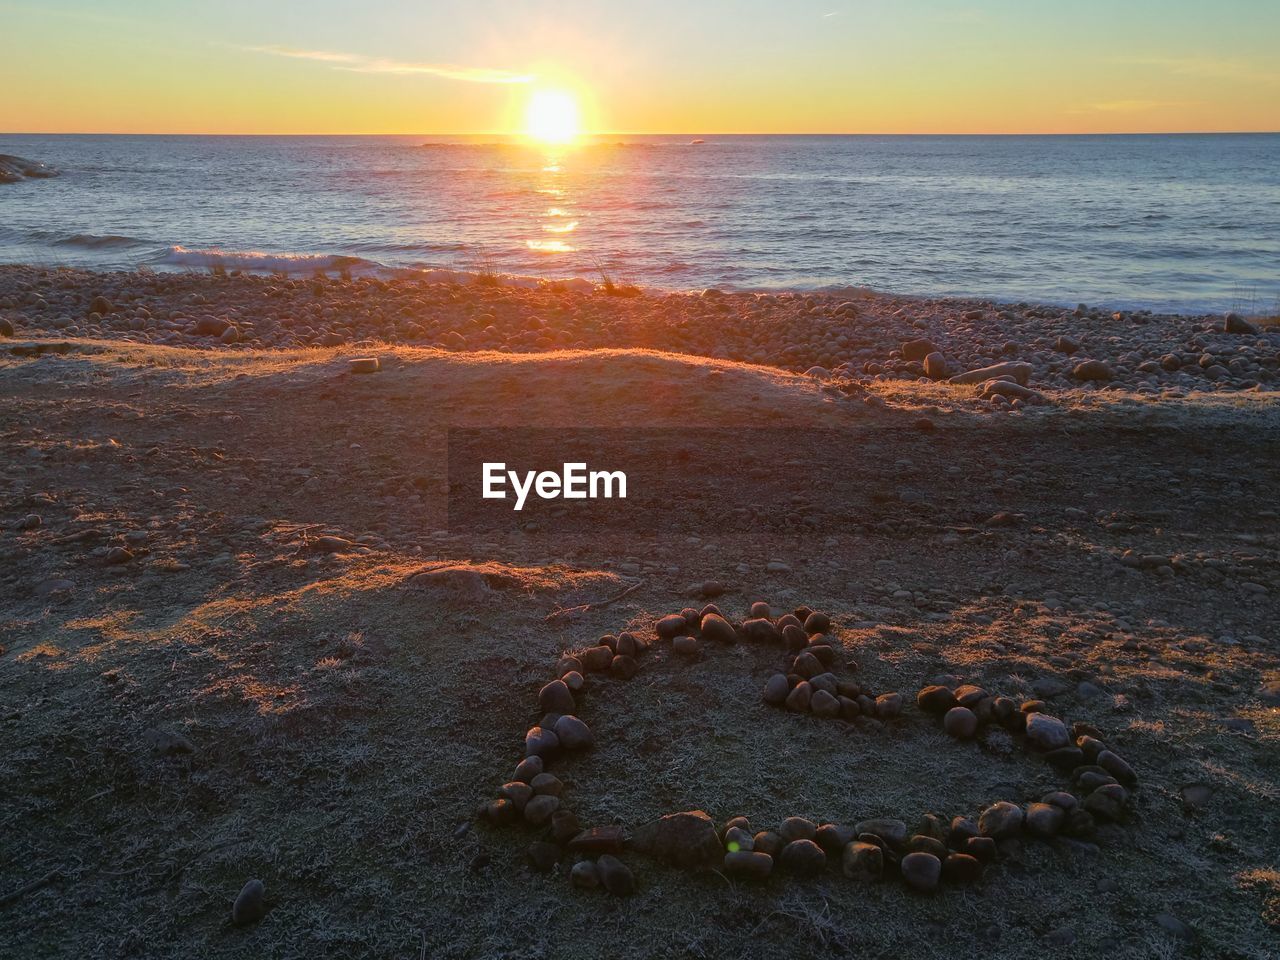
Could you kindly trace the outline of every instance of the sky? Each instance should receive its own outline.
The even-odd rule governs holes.
[[[310,0],[204,0],[0,0],[0,132],[481,134],[516,132],[530,95],[541,89],[569,90],[578,100],[586,130],[593,133],[1014,133],[1280,131],[1280,3],[1275,0],[675,0]]]

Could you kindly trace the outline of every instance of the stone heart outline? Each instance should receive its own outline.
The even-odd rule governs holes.
[[[882,817],[849,826],[790,817],[775,831],[751,832],[747,817],[733,817],[719,831],[704,811],[676,812],[636,827],[631,837],[623,825],[584,828],[564,803],[565,785],[546,767],[560,752],[587,749],[595,742],[589,727],[577,716],[578,698],[587,693],[587,674],[602,673],[622,682],[634,677],[652,641],[629,631],[558,659],[555,677],[538,691],[542,720],[527,731],[525,755],[512,777],[480,811],[481,817],[501,826],[521,821],[550,834],[531,843],[526,854],[533,869],[549,872],[566,852],[580,858],[569,872],[574,885],[626,896],[636,889],[633,873],[618,857],[628,846],[680,868],[712,867],[720,859],[726,873],[745,879],[766,880],[778,864],[788,873],[800,877],[821,875],[831,854],[839,857],[841,873],[852,879],[869,880],[896,873],[912,889],[930,893],[942,882],[971,885],[1000,854],[1000,842],[1024,833],[1043,840],[1060,834],[1080,838],[1093,836],[1097,818],[1121,822],[1138,778],[1132,768],[1103,742],[1099,731],[1085,723],[1067,724],[1044,712],[1042,701],[1016,702],[973,685],[925,685],[914,698],[921,712],[940,717],[943,729],[955,739],[970,739],[984,726],[998,724],[1070,779],[1069,785],[1023,807],[1006,800],[994,801],[975,819],[956,815],[948,825],[934,814],[924,814],[922,832],[911,835],[904,820]],[[668,641],[674,657],[698,657],[704,641],[720,647],[740,642],[781,645],[793,656],[790,671],[772,674],[761,694],[765,703],[794,712],[851,722],[862,716],[893,722],[901,717],[905,702],[897,691],[870,697],[856,682],[835,677],[836,650],[827,638],[831,619],[804,606],[773,620],[769,604],[759,600],[742,623],[729,621],[715,604],[663,616],[653,626],[658,641]]]

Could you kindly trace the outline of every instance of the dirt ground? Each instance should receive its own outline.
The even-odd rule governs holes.
[[[64,352],[0,356],[0,920],[0,955],[8,957],[957,957],[1273,957],[1280,953],[1280,424],[1274,391],[1167,397],[1077,395],[998,416],[974,408],[964,387],[875,383],[871,405],[780,369],[639,350],[490,354],[385,346],[379,374],[349,373],[353,348],[220,352],[69,338]],[[639,890],[627,899],[572,888],[565,863],[543,875],[524,862],[534,831],[478,823],[475,812],[511,774],[559,654],[628,628],[652,637],[655,618],[692,604],[691,584],[724,582],[720,606],[737,618],[761,598],[781,612],[801,604],[829,613],[850,674],[875,692],[902,691],[909,707],[890,724],[845,724],[766,708],[759,690],[783,653],[733,646],[685,663],[656,641],[632,681],[598,680],[581,712],[599,745],[561,767],[567,803],[586,823],[635,825],[667,812],[703,808],[719,823],[741,813],[763,830],[794,814],[832,822],[977,813],[993,800],[1033,801],[1062,782],[1050,768],[998,739],[953,743],[913,704],[916,689],[943,673],[1017,699],[1039,696],[1057,716],[1098,726],[1140,775],[1130,817],[1088,841],[1015,844],[976,887],[914,895],[899,883],[859,884],[830,871],[818,880],[731,881],[716,870],[690,875],[627,853]],[[618,522],[581,519],[565,502],[469,530],[465,490],[449,489],[448,427],[632,430],[641,425],[666,484],[618,505]],[[265,882],[270,912],[255,926],[232,926],[230,904],[249,877]],[[412,574],[447,564],[475,565],[481,577],[419,587]],[[640,585],[608,607],[547,617]]]

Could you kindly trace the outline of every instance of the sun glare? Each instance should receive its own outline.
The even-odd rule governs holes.
[[[546,144],[567,144],[576,139],[581,133],[581,122],[578,102],[571,94],[556,90],[541,90],[533,93],[526,108],[525,117],[525,133],[530,138]]]

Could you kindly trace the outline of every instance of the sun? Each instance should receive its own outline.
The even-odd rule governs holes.
[[[540,90],[533,93],[528,102],[525,112],[525,133],[529,138],[548,144],[567,144],[577,139],[581,132],[581,119],[578,101],[573,95],[561,90]]]

